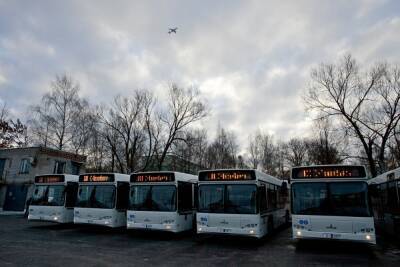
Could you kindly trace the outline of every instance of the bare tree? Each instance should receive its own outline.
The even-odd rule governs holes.
[[[118,96],[114,98],[114,102],[109,108],[107,112],[102,111],[98,112],[100,121],[104,126],[103,134],[112,152],[112,161],[111,165],[114,166],[115,160],[121,172],[129,173],[141,168],[140,164],[145,154],[150,155],[153,148],[153,135],[151,121],[151,107],[154,100],[152,94],[145,90],[135,90],[131,97],[126,97]]]
[[[172,144],[178,141],[184,141],[181,134],[186,128],[195,122],[204,118],[207,114],[204,103],[200,100],[198,91],[192,88],[186,89],[181,88],[176,85],[172,85],[169,89],[168,109],[160,115],[160,121],[165,129],[165,134],[161,150],[158,156],[158,168],[160,170],[168,152],[170,151]]]
[[[345,134],[335,132],[329,118],[326,118],[321,120],[316,120],[314,125],[315,133],[313,137],[307,140],[305,140],[306,144],[309,163],[318,165],[329,164],[338,164],[343,162],[348,157],[347,148],[347,142]]]
[[[232,132],[228,132],[224,129],[218,126],[218,131],[217,136],[213,142],[208,146],[206,154],[206,167],[210,169],[235,168],[237,161],[237,153],[238,147],[235,136]]]
[[[79,115],[81,104],[82,104],[81,99],[78,94],[79,90],[79,85],[70,77],[66,75],[56,76],[55,80],[51,83],[51,91],[44,95],[40,104],[32,107],[33,114],[33,118],[31,121],[34,133],[39,141],[44,141],[43,146],[53,146],[61,150],[67,148],[71,141],[74,133],[74,128],[75,120]]]
[[[9,117],[10,113],[5,103],[4,102],[0,110],[0,148],[9,147],[21,147],[26,146],[28,141],[27,132],[27,126],[25,125],[18,119],[15,121]]]
[[[291,166],[301,166],[306,164],[307,160],[307,144],[305,140],[303,139],[297,138],[293,138],[289,140],[289,142],[284,145],[285,152],[285,157],[288,162]]]
[[[319,117],[328,117],[337,118],[342,124],[343,128],[349,135],[357,140],[361,145],[372,175],[376,176],[378,172],[376,163],[377,161],[381,172],[385,170],[385,152],[389,138],[394,135],[394,130],[399,123],[400,115],[399,109],[400,91],[400,72],[398,66],[390,66],[387,64],[377,64],[364,73],[360,73],[359,68],[355,60],[349,55],[343,58],[341,62],[336,65],[332,64],[322,64],[311,72],[312,82],[306,93],[305,98],[306,105],[308,109],[317,111],[322,115]]]

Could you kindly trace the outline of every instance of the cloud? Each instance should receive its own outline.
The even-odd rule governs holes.
[[[275,134],[278,139],[286,139],[296,136],[307,136],[310,132],[310,117],[305,113],[301,97],[309,79],[310,69],[321,62],[334,61],[344,54],[352,52],[361,64],[370,64],[379,60],[396,61],[400,54],[399,48],[400,18],[398,12],[400,5],[397,1],[378,1],[361,0],[349,2],[294,1],[217,1],[147,1],[143,2],[121,1],[71,1],[67,2],[43,1],[0,1],[0,98],[13,107],[14,113],[23,118],[29,105],[37,102],[45,91],[49,89],[49,84],[56,74],[67,73],[80,82],[82,95],[92,103],[107,103],[116,94],[129,94],[133,88],[148,88],[160,99],[164,99],[167,85],[174,82],[181,85],[198,87],[211,110],[210,117],[201,124],[213,135],[219,123],[236,134],[242,148],[246,147],[247,135],[258,129]],[[177,34],[168,35],[167,29],[173,26],[179,27]]]

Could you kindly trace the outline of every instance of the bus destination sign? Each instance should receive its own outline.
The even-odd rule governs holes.
[[[85,174],[79,176],[79,182],[114,182],[114,175],[110,174]]]
[[[199,177],[199,181],[236,181],[251,180],[255,180],[255,176],[253,171],[233,170],[227,170],[225,171],[210,171],[200,172]]]
[[[175,181],[174,174],[175,173],[136,173],[131,175],[131,182],[141,183],[152,182],[171,182]]]
[[[65,180],[63,175],[48,175],[44,176],[36,176],[35,179],[35,183],[57,183],[64,182]]]
[[[310,167],[296,167],[292,169],[292,179],[301,179],[334,178],[366,178],[366,174],[364,166],[312,166]]]

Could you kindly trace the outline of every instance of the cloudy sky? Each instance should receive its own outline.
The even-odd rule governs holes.
[[[213,134],[218,123],[237,134],[239,141],[245,142],[249,133],[257,129],[274,134],[281,139],[310,134],[310,120],[304,110],[301,98],[309,80],[310,69],[321,62],[331,62],[350,52],[361,64],[369,64],[383,60],[400,63],[400,1],[371,0],[335,1],[164,1],[16,1],[0,0],[0,100],[6,103],[16,117],[26,118],[27,107],[39,101],[42,94],[49,89],[49,84],[56,74],[68,73],[80,83],[82,96],[88,98],[91,103],[105,103],[116,94],[128,95],[133,88],[145,88],[153,90],[160,100],[168,84],[174,82],[184,86],[194,86],[198,88],[211,109],[210,117],[202,123]],[[178,27],[177,34],[167,35],[168,27]]]

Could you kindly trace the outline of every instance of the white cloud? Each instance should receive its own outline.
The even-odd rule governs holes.
[[[258,129],[275,134],[278,139],[287,139],[294,136],[306,136],[310,131],[310,120],[304,111],[301,95],[307,84],[311,67],[323,61],[333,61],[344,54],[351,52],[362,62],[369,63],[382,59],[393,61],[399,58],[400,19],[397,11],[400,4],[396,1],[380,1],[360,0],[351,2],[291,1],[232,1],[226,2],[204,1],[194,2],[170,1],[166,3],[158,1],[133,2],[129,1],[107,2],[96,1],[44,2],[39,4],[14,1],[1,4],[0,13],[0,98],[4,99],[24,116],[26,107],[38,100],[56,74],[67,72],[80,82],[83,95],[93,103],[108,102],[115,94],[128,94],[133,88],[149,88],[160,99],[164,98],[168,84],[175,82],[183,86],[197,86],[212,110],[210,117],[200,124],[208,128],[212,137],[219,121],[223,127],[235,132],[243,147],[249,133]],[[177,35],[167,35],[169,26],[178,26]]]

